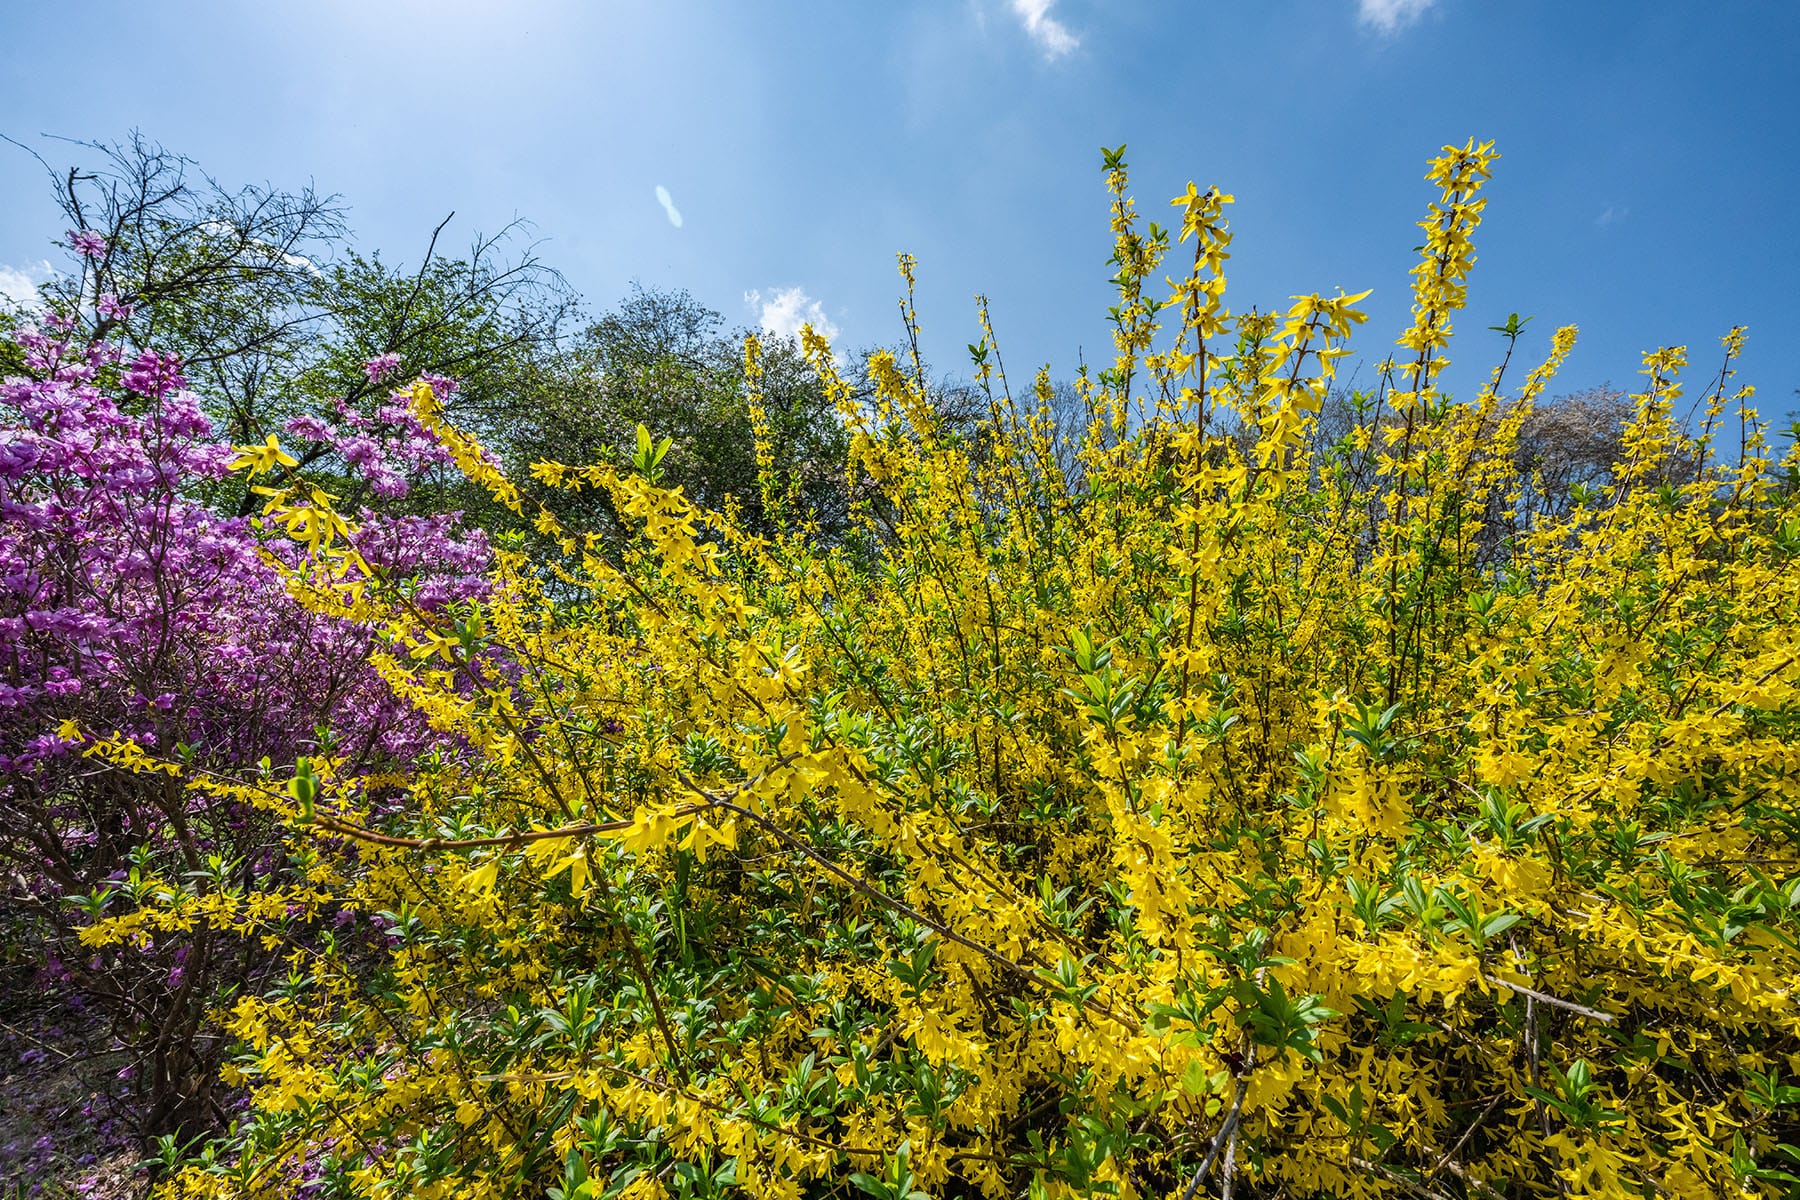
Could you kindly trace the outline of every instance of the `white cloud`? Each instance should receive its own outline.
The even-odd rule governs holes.
[[[303,270],[315,276],[321,276],[319,268],[310,258],[282,251],[277,247],[267,242],[252,238],[244,240],[246,246],[253,245],[279,259],[287,266]],[[242,232],[224,221],[211,220],[200,223],[199,229],[213,236],[228,240],[235,240],[243,237]]]
[[[663,185],[656,185],[655,190],[655,197],[663,208],[668,219],[672,226],[679,228],[683,226],[683,218],[679,210],[675,207],[670,192]]]
[[[1630,208],[1609,204],[1596,219],[1596,224],[1603,228],[1625,220],[1630,214]]]
[[[1385,34],[1393,34],[1417,21],[1423,14],[1435,4],[1437,0],[1358,0],[1358,14],[1361,21]]]
[[[37,263],[20,268],[0,263],[0,303],[36,310],[39,306],[37,285],[53,278],[57,274],[47,260],[41,260]]]
[[[1079,46],[1079,38],[1049,12],[1055,0],[1009,0],[1010,7],[1022,22],[1027,33],[1043,50],[1047,58],[1054,60],[1066,56]]]
[[[810,324],[814,330],[828,340],[835,339],[841,330],[828,316],[819,301],[812,298],[799,286],[774,289],[766,297],[759,289],[745,293],[746,304],[758,311],[758,321],[763,331],[777,337],[796,337],[803,325]]]

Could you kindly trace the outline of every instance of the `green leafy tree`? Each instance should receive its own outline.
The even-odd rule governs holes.
[[[633,287],[627,298],[588,327],[547,374],[537,377],[491,439],[521,479],[532,462],[548,460],[578,465],[625,462],[640,424],[667,434],[673,440],[663,468],[665,481],[710,507],[736,506],[749,529],[767,533],[773,526],[760,495],[740,330],[727,333],[723,317],[684,291]],[[793,341],[776,339],[766,347],[762,388],[777,476],[797,500],[796,512],[828,536],[841,529],[845,511],[843,478],[848,442],[833,402]],[[554,507],[568,517],[580,516],[614,531],[618,526],[606,497],[585,493],[555,496]]]
[[[41,289],[43,302],[78,342],[107,340],[134,352],[151,347],[180,356],[186,377],[229,439],[257,442],[295,416],[335,412],[340,405],[367,413],[385,401],[392,383],[427,373],[459,380],[457,419],[492,437],[501,434],[535,378],[547,378],[576,301],[560,277],[527,247],[517,250],[523,224],[475,238],[465,256],[438,249],[450,216],[433,231],[417,268],[403,267],[352,247],[339,200],[308,187],[290,191],[259,184],[232,189],[201,171],[193,161],[135,133],[124,143],[74,143],[81,165],[54,166],[30,147],[12,143],[43,166],[64,219],[68,268]],[[367,361],[392,355],[392,365],[378,378],[365,371]],[[23,368],[15,353],[4,364],[9,373]],[[313,466],[324,450],[301,459]]]

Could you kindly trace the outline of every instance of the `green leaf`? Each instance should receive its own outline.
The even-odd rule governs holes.
[[[1190,1061],[1180,1078],[1180,1083],[1184,1090],[1193,1095],[1203,1095],[1211,1091],[1209,1074],[1205,1069],[1199,1059],[1195,1058]]]

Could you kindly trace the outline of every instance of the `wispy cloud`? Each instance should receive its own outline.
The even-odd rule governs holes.
[[[767,295],[756,289],[745,293],[746,304],[757,311],[759,325],[764,332],[779,337],[796,337],[803,325],[810,324],[816,332],[830,340],[838,336],[840,329],[828,316],[819,301],[812,298],[799,286],[772,289]]]
[[[1055,60],[1068,55],[1079,46],[1080,40],[1062,22],[1049,14],[1055,0],[1008,0],[1012,11],[1021,20],[1028,35],[1039,45],[1048,59]]]
[[[323,273],[310,258],[283,251],[269,243],[252,238],[247,238],[244,245],[253,245],[274,257],[278,257],[287,266],[303,270],[314,276],[319,276]],[[229,241],[236,241],[244,237],[242,232],[224,221],[211,220],[200,223],[199,229],[211,235]]]
[[[1437,0],[1358,0],[1358,14],[1361,21],[1385,34],[1393,34],[1417,21],[1423,14],[1435,4]]]
[[[655,195],[658,202],[662,206],[671,225],[677,228],[683,227],[683,217],[674,204],[670,193],[667,188],[659,184],[655,188]]]
[[[55,271],[46,259],[34,264],[28,264],[22,268],[0,263],[0,303],[30,309],[38,309],[40,304],[37,288],[40,283],[47,282],[55,276]]]
[[[1596,224],[1603,228],[1610,226],[1623,221],[1630,215],[1630,208],[1622,206],[1609,204],[1596,218]]]

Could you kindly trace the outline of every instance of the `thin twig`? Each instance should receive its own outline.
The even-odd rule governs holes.
[[[1544,993],[1523,985],[1488,976],[1484,974],[1478,977],[1490,985],[1502,987],[1535,1000],[1541,1003],[1566,1010],[1605,1023],[1609,1023],[1617,1019],[1616,1015],[1585,1006]]]
[[[1506,1200],[1499,1192],[1484,1181],[1471,1177],[1462,1166],[1451,1160],[1444,1164],[1445,1168],[1451,1171],[1458,1179],[1462,1181],[1466,1188],[1478,1191],[1492,1200]]]
[[[778,824],[757,812],[723,799],[713,798],[713,805],[746,818],[807,859],[843,881],[859,893],[932,930],[945,939],[973,952],[997,966],[1040,986],[1045,982],[1040,974],[985,945],[961,934],[944,922],[935,919],[867,882],[828,858]],[[1142,1030],[1137,1022],[1092,999],[1080,1001],[1078,1007],[1111,1020],[1135,1035]],[[684,784],[703,796],[708,794],[684,776],[680,776]]]
[[[1254,1067],[1255,1048],[1253,1043],[1247,1054],[1245,1072],[1238,1080],[1238,1084],[1232,1104],[1218,1133],[1182,1196],[1182,1200],[1192,1200],[1205,1179],[1222,1148],[1235,1137],[1241,1116],[1242,1106],[1248,1090],[1250,1070]]]
[[[74,1061],[77,1056],[69,1053],[5,1022],[0,1020],[0,1028],[45,1050],[60,1056],[64,1063]]]
[[[1493,1098],[1453,1145],[1440,1157],[1430,1171],[1425,1176],[1423,1181],[1427,1184],[1454,1159],[1476,1130],[1493,1112],[1507,1096],[1507,1092],[1499,1092]]]
[[[325,815],[316,815],[313,824],[324,830],[379,845],[425,851],[464,850],[488,847],[509,847],[547,839],[565,839],[589,835],[621,832],[634,826],[634,818],[595,823],[586,823],[478,838],[454,840],[410,837],[382,834],[347,821]],[[706,811],[711,805],[694,805],[675,810],[673,816],[683,818]]]
[[[1452,1200],[1448,1196],[1427,1187],[1402,1174],[1380,1164],[1351,1155],[1348,1160],[1351,1165],[1400,1186],[1403,1190],[1424,1200]]]

